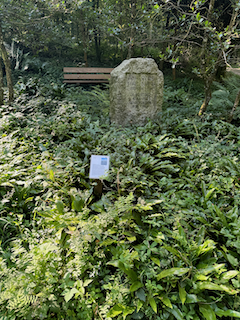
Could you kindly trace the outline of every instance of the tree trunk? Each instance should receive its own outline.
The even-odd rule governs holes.
[[[14,98],[14,94],[12,78],[11,73],[11,67],[10,60],[9,60],[7,52],[3,42],[3,36],[1,26],[0,24],[0,50],[5,67],[6,73],[7,83],[9,95],[9,102],[12,102]]]
[[[208,32],[206,28],[205,27],[204,33],[201,51],[200,53],[201,65],[201,72],[205,81],[205,86],[204,84],[205,92],[205,98],[202,104],[198,114],[200,116],[205,112],[211,99],[211,87],[215,73],[214,71],[212,74],[208,74],[207,68],[208,50]],[[213,12],[215,0],[210,0],[209,6],[208,8],[207,19],[210,23],[211,22],[212,12]]]
[[[100,34],[98,30],[97,31],[97,27],[94,32],[95,48],[95,49],[97,60],[100,64],[101,60],[101,51],[100,42],[101,44],[100,39]]]
[[[100,30],[98,26],[99,22],[99,18],[98,15],[96,21],[93,21],[93,24],[95,24],[94,29],[94,33],[95,49],[97,61],[100,63],[101,61],[101,46],[100,48],[101,42],[101,37]],[[94,0],[93,3],[93,9],[96,11],[98,11],[99,7],[99,0]]]
[[[128,50],[128,54],[127,58],[130,59],[133,55],[134,43],[136,30],[135,27],[136,13],[136,4],[137,0],[131,0],[131,16],[130,21],[131,27],[129,41]]]
[[[80,12],[80,31],[82,38],[83,47],[84,55],[84,62],[86,67],[88,67],[88,57],[87,53],[88,49],[88,36],[87,32],[88,32],[85,22],[85,18],[84,14],[83,9],[80,9],[79,14]]]
[[[205,112],[211,99],[212,88],[211,90],[211,88],[213,80],[211,79],[206,79],[205,82],[205,87],[204,85],[205,93],[205,98],[202,104],[198,114],[200,116]]]
[[[3,83],[3,72],[2,67],[1,56],[0,58],[0,106],[3,105],[4,92],[3,89],[4,84]]]
[[[232,119],[233,119],[233,115],[239,103],[240,99],[240,88],[239,90],[236,97],[233,108],[232,109],[231,113],[230,113],[228,122],[231,123]]]

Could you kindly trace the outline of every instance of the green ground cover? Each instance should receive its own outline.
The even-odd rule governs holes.
[[[240,318],[240,275],[239,271],[240,253],[240,166],[239,162],[240,132],[237,112],[233,124],[226,123],[225,118],[231,108],[238,80],[236,76],[229,81],[216,87],[209,113],[200,118],[196,117],[202,98],[201,84],[186,78],[173,82],[166,78],[165,97],[161,123],[149,121],[144,127],[118,128],[111,124],[108,118],[108,89],[85,90],[80,87],[67,87],[49,77],[20,79],[15,87],[18,98],[12,106],[2,106],[0,124],[0,213],[0,320],[25,319],[115,319],[194,320],[235,319]],[[93,193],[94,181],[88,180],[90,154],[106,154],[111,156],[110,174],[104,182],[103,195],[99,200]]]

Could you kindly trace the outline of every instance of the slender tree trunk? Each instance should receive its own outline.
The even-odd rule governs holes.
[[[97,31],[97,27],[94,32],[95,48],[96,55],[98,62],[101,62],[101,55],[100,40],[100,35],[98,29]]]
[[[3,81],[3,74],[2,65],[1,56],[0,58],[0,106],[3,105],[4,92],[3,89],[4,84]]]
[[[14,98],[13,81],[12,83],[11,67],[10,60],[9,60],[7,52],[3,42],[3,36],[1,26],[0,24],[0,50],[5,67],[6,73],[7,83],[9,95],[9,102],[12,102]]]
[[[128,48],[128,59],[132,57],[133,56],[133,52],[135,36],[136,31],[135,27],[136,11],[136,4],[137,0],[131,0],[131,17],[130,21],[131,25],[130,36]]]
[[[84,13],[82,9],[80,9],[80,31],[82,38],[83,48],[84,54],[84,58],[85,66],[88,67],[88,57],[87,53],[88,49],[88,43],[87,30],[86,30],[87,28],[85,24],[85,20]]]
[[[211,89],[212,85],[213,79],[211,79],[207,78],[206,80],[205,78],[205,83],[204,87],[205,91],[205,98],[202,104],[198,114],[200,116],[205,112],[211,99],[212,87]]]
[[[95,50],[98,63],[99,62],[101,62],[101,46],[100,48],[101,42],[101,37],[100,30],[98,26],[99,22],[99,18],[98,15],[96,21],[93,21],[94,25],[95,24],[94,28],[94,32]],[[93,3],[93,7],[95,11],[98,11],[99,7],[99,2],[98,0],[94,0]]]
[[[201,71],[206,84],[204,85],[205,91],[205,98],[203,102],[199,111],[199,116],[201,116],[206,110],[209,103],[211,99],[211,88],[214,74],[208,74],[206,64],[207,66],[208,52],[208,32],[205,28],[203,38],[202,47],[200,55],[200,58],[202,62],[201,65]],[[212,12],[213,12],[215,0],[210,0],[209,6],[208,8],[207,19],[210,23],[211,22]]]
[[[235,99],[234,105],[229,116],[229,119],[228,121],[230,124],[233,118],[233,115],[239,103],[240,99],[240,88]]]

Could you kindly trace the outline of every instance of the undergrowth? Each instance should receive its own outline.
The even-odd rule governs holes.
[[[87,91],[79,87],[66,87],[53,81],[51,85],[35,79],[29,79],[27,84],[22,80],[15,86],[19,97],[12,106],[1,106],[0,133],[0,196],[0,242],[0,317],[7,320],[20,319],[117,319],[192,320],[233,319],[240,318],[240,300],[238,295],[240,287],[240,228],[239,208],[240,202],[239,127],[226,122],[212,110],[201,119],[195,116],[202,93],[194,94],[194,81],[186,80],[185,86],[166,84],[162,121],[158,123],[150,121],[143,127],[120,128],[110,124],[108,117],[108,90],[97,88]],[[100,200],[93,192],[95,182],[88,179],[90,154],[110,154],[111,164],[108,177],[103,181],[103,194]]]

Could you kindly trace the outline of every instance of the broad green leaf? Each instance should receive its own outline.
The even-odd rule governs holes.
[[[211,290],[222,291],[226,292],[230,294],[234,294],[238,293],[238,291],[233,289],[232,287],[224,285],[220,285],[210,282],[199,282],[201,283],[197,283],[197,285],[198,289],[203,290]]]
[[[198,298],[197,295],[193,294],[187,294],[187,298],[186,299],[187,303],[190,303],[188,304],[193,303],[197,303],[198,302]]]
[[[189,268],[172,268],[162,271],[159,275],[158,273],[157,280],[159,280],[166,277],[175,275],[176,276],[181,276],[185,274],[189,271]]]
[[[203,224],[199,230],[196,236],[196,241],[199,246],[202,242],[204,238],[206,230],[205,231],[205,227]]]
[[[155,313],[157,313],[157,305],[153,297],[152,296],[149,300],[150,305]]]
[[[136,291],[144,285],[139,281],[137,281],[133,283],[130,288],[130,292],[135,292]]]
[[[133,242],[136,241],[136,237],[134,236],[130,237],[127,237],[127,239],[129,242]]]
[[[207,281],[208,280],[210,276],[200,275],[202,274],[196,274],[194,277],[195,282],[197,280],[203,281]]]
[[[220,284],[222,285],[219,286],[223,289],[221,290],[224,291],[230,294],[236,294],[240,291],[238,290],[236,290],[229,286],[225,285]]]
[[[226,254],[226,256],[231,265],[235,267],[238,266],[239,262],[238,264],[238,259],[234,257],[230,254]]]
[[[175,249],[169,246],[164,246],[165,249],[170,252],[176,256],[180,258],[181,256],[181,254],[179,253],[180,252]]]
[[[129,307],[127,305],[123,311],[123,319],[126,319],[127,315],[131,314],[135,311],[136,307]]]
[[[50,170],[49,175],[50,180],[54,181],[54,174],[53,170]]]
[[[138,280],[138,276],[137,276],[136,272],[131,269],[125,269],[125,272],[132,282],[136,282]]]
[[[202,313],[206,320],[216,320],[216,315],[212,308],[211,309],[210,305],[200,305],[199,308],[200,312]]]
[[[103,247],[108,246],[114,244],[112,243],[117,243],[117,241],[113,239],[109,239],[111,238],[107,239],[103,241],[99,244],[100,247],[105,246]]]
[[[79,197],[80,196],[75,196],[73,201],[72,204],[72,209],[77,211],[79,212],[83,209],[84,205],[84,200]]]
[[[146,296],[145,292],[142,288],[140,289],[136,292],[136,296],[142,301],[145,302],[146,300]]]
[[[216,265],[212,265],[206,268],[199,269],[197,273],[196,272],[196,277],[198,277],[200,275],[207,275],[211,273],[212,272],[217,271],[224,268],[223,272],[224,271],[226,270],[225,268],[225,264],[214,264]]]
[[[203,290],[211,290],[222,291],[221,287],[220,286],[220,285],[210,282],[201,282],[197,283],[197,285],[198,289]]]
[[[185,234],[184,230],[181,225],[178,227],[179,234],[181,238],[181,240],[184,242],[182,243],[187,243],[186,232]]]
[[[158,297],[162,302],[163,304],[172,309],[172,307],[173,309],[172,304],[169,298],[165,295],[163,296],[158,296]]]
[[[215,312],[216,312],[216,315],[220,317],[224,316],[225,317],[240,318],[240,312],[233,310],[230,309],[226,310],[219,309],[217,308]]]
[[[174,304],[172,309],[168,309],[169,312],[172,313],[177,320],[185,320],[182,313],[177,307],[176,304],[175,306]]]
[[[72,289],[67,291],[64,296],[65,301],[67,302],[73,297],[75,293],[79,293],[79,290],[75,289],[77,288],[72,288]]]
[[[239,271],[235,270],[231,270],[231,271],[226,272],[222,274],[222,278],[220,279],[227,280],[231,279],[239,274]]]
[[[137,303],[137,310],[136,310],[137,312],[137,314],[143,305],[143,302],[140,300],[138,300]]]
[[[214,209],[216,213],[220,219],[222,224],[226,227],[228,227],[228,224],[225,216],[221,210],[215,205],[214,204]]]
[[[117,316],[122,313],[125,308],[125,307],[120,304],[118,304],[116,305],[110,309],[108,313],[107,312],[107,317],[113,318]]]
[[[197,255],[198,256],[211,250],[215,249],[215,242],[212,240],[206,240],[203,244],[198,247],[196,251]]]
[[[118,260],[115,260],[107,262],[107,265],[111,265],[115,267],[118,267],[119,263],[119,261]]]
[[[88,279],[84,281],[83,286],[83,287],[87,287],[93,280],[94,279]]]
[[[212,194],[215,190],[215,188],[213,188],[209,190],[205,196],[205,201],[206,201],[210,198]]]
[[[179,285],[179,293],[180,299],[183,305],[184,305],[184,304],[186,300],[187,294],[185,288],[184,288]]]
[[[149,258],[156,264],[160,267],[160,260],[159,259],[152,256]]]
[[[126,269],[124,263],[120,261],[118,261],[117,265],[119,269],[120,269],[124,272],[126,272]]]
[[[62,201],[61,200],[57,200],[56,203],[57,209],[60,214],[63,214],[64,212],[64,205]]]
[[[202,192],[205,199],[206,194],[207,194],[206,190],[206,186],[204,180],[202,180],[201,183]]]

